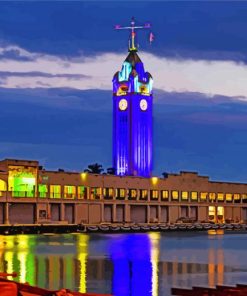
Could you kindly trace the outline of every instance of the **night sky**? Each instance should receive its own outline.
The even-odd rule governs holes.
[[[208,175],[213,180],[221,180],[247,182],[247,2],[186,2],[145,1],[107,2],[58,2],[1,1],[0,7],[0,159],[11,158],[39,160],[47,169],[63,169],[73,171],[82,171],[91,163],[97,162],[103,164],[104,168],[111,167],[112,131],[112,78],[115,72],[121,69],[122,63],[127,55],[128,32],[113,30],[115,24],[128,25],[133,15],[138,23],[151,22],[155,39],[151,46],[148,41],[148,32],[138,32],[139,54],[147,71],[151,73],[154,79],[154,175],[159,175],[163,172],[196,171],[203,175]]]

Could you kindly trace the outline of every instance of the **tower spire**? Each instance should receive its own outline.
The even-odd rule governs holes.
[[[129,49],[128,47],[129,52],[133,51],[137,51],[138,50],[136,42],[136,29],[147,29],[151,28],[151,27],[150,23],[145,23],[145,24],[141,26],[136,26],[135,24],[135,20],[133,16],[131,20],[130,26],[127,26],[123,27],[119,25],[115,25],[115,29],[118,30],[130,30],[131,32],[129,42]]]

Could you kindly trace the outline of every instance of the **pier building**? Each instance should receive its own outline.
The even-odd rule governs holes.
[[[121,176],[101,174],[91,174],[83,172],[48,171],[40,165],[38,161],[10,159],[0,161],[0,224],[69,223],[99,224],[105,223],[171,223],[182,217],[187,217],[197,221],[206,221],[223,222],[232,221],[236,222],[247,221],[247,184],[212,181],[206,176],[201,176],[194,172],[181,172],[177,174],[168,174],[167,178],[128,176]]]

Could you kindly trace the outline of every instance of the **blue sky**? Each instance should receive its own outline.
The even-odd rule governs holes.
[[[182,170],[197,171],[202,175],[209,175],[212,180],[226,180],[246,182],[247,118],[247,2],[201,2],[130,1],[122,2],[108,1],[55,2],[1,1],[0,6],[0,120],[0,159],[9,157],[39,160],[46,168],[54,169],[83,170],[89,163],[100,162],[106,168],[111,166],[112,103],[111,80],[114,73],[119,70],[127,54],[128,33],[113,31],[114,24],[128,24],[133,15],[140,24],[150,20],[155,39],[151,47],[148,41],[148,34],[143,32],[138,35],[140,47],[139,54],[146,68],[154,78],[154,175],[159,175],[164,171],[176,173]]]

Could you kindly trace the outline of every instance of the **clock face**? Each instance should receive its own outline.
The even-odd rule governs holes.
[[[121,99],[119,102],[119,109],[122,111],[126,110],[128,105],[128,103],[126,99]]]
[[[144,99],[143,98],[140,102],[140,107],[142,111],[148,110],[147,109],[148,105],[146,100]]]

